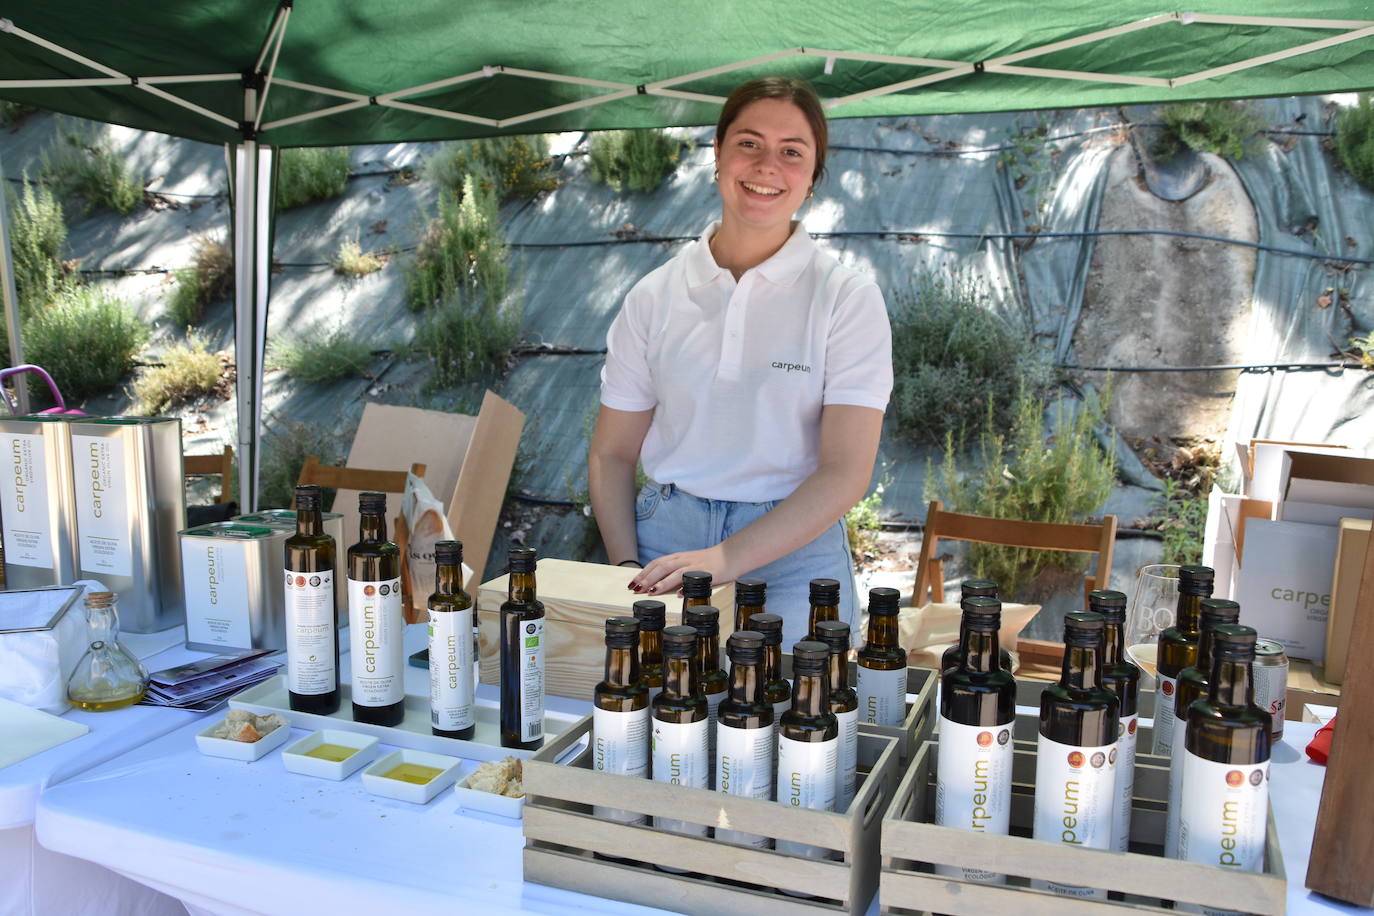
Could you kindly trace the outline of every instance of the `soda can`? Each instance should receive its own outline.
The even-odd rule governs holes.
[[[1281,740],[1283,735],[1289,662],[1281,644],[1273,639],[1261,638],[1256,640],[1253,666],[1254,700],[1256,706],[1269,712],[1273,719],[1271,733],[1272,741],[1276,743]]]

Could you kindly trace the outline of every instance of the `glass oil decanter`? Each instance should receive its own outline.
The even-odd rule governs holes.
[[[150,677],[145,667],[118,642],[118,627],[117,596],[110,592],[88,592],[85,599],[90,647],[78,663],[68,683],[68,699],[75,707],[89,711],[109,711],[133,705],[145,696]]]

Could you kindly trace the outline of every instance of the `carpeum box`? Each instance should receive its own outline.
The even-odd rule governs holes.
[[[284,545],[289,533],[285,528],[222,522],[179,531],[186,612],[187,647],[194,650],[218,652],[228,649],[282,649],[285,645]]]

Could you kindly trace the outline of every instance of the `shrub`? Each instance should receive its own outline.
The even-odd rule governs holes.
[[[1264,122],[1248,103],[1228,100],[1210,100],[1181,102],[1164,106],[1162,114],[1165,126],[1153,151],[1158,158],[1168,159],[1186,147],[1196,151],[1209,152],[1237,160],[1242,159],[1258,133],[1264,126]]]
[[[977,426],[991,398],[994,420],[1006,427],[1018,389],[1024,387],[1034,394],[1048,382],[1050,370],[1026,327],[997,313],[984,287],[966,275],[946,276],[932,273],[925,275],[914,289],[896,294],[892,320],[894,384],[891,410],[898,429],[917,441],[938,442],[948,433]]]
[[[417,331],[414,345],[416,350],[431,361],[434,370],[428,385],[432,387],[445,387],[460,384],[484,373],[496,373],[501,371],[511,348],[518,342],[521,328],[521,310],[508,304],[482,302],[477,308],[454,296],[430,313]]]
[[[960,474],[965,443],[947,435],[944,458],[937,473],[927,468],[927,497],[942,496],[950,510],[1007,519],[1062,523],[1081,523],[1110,495],[1115,479],[1115,457],[1098,446],[1093,428],[1104,421],[1109,393],[1080,402],[1070,415],[1063,399],[1058,400],[1055,431],[1047,440],[1045,427],[1046,399],[1022,388],[1016,397],[1009,436],[989,409],[976,449],[978,470]],[[1004,596],[1016,596],[1048,569],[1081,570],[1087,562],[1083,554],[971,544],[966,558],[975,576],[997,580]]]
[[[335,198],[344,192],[349,175],[350,156],[347,147],[331,148],[295,148],[282,150],[278,160],[275,207],[280,212],[313,202]]]
[[[88,213],[97,208],[106,208],[124,215],[131,213],[142,202],[145,179],[133,175],[123,160],[115,152],[106,138],[76,133],[66,133],[59,142],[56,156],[43,155],[43,177],[51,181],[63,197],[76,195],[82,198],[84,211]]]
[[[193,400],[214,390],[219,382],[223,371],[219,355],[209,351],[207,341],[196,335],[190,335],[184,343],[176,343],[169,347],[163,356],[161,364],[147,367],[133,385],[133,391],[136,401],[134,413],[151,416],[161,413],[167,407]]]
[[[1168,564],[1197,564],[1201,562],[1203,540],[1208,510],[1208,499],[1204,496],[1198,496],[1183,485],[1172,480],[1164,480],[1164,517],[1157,526],[1163,535],[1163,556],[1161,562]]]
[[[880,482],[875,487],[873,491],[858,502],[844,517],[849,548],[856,562],[877,551],[877,537],[881,529],[880,513],[883,503],[884,484]]]
[[[680,141],[663,130],[650,128],[636,130],[600,132],[593,135],[590,146],[588,172],[593,181],[605,183],[617,190],[627,189],[631,191],[651,192],[675,170],[681,149]]]
[[[114,388],[133,368],[135,357],[147,339],[148,329],[124,304],[102,289],[91,286],[74,286],[64,292],[48,306],[33,313],[23,325],[26,355],[30,362],[44,367],[53,377],[68,400],[77,401]]]
[[[16,126],[20,123],[30,114],[36,111],[36,107],[20,102],[9,100],[0,100],[0,123],[9,126]]]
[[[361,375],[371,361],[372,354],[368,344],[348,336],[343,326],[329,332],[316,325],[297,338],[273,344],[269,356],[269,363],[305,383],[325,382]]]
[[[168,315],[176,327],[188,327],[199,323],[208,304],[230,294],[234,287],[233,256],[225,243],[206,236],[198,236],[194,241],[194,266],[175,271],[176,284],[168,306]]]
[[[454,193],[463,189],[466,178],[473,177],[480,189],[493,195],[498,202],[518,198],[529,198],[558,186],[548,151],[547,139],[542,134],[493,138],[463,142],[437,153],[425,163],[426,175]]]
[[[343,276],[356,277],[367,275],[382,269],[387,259],[385,254],[378,252],[363,252],[357,238],[343,241],[331,262],[335,272]]]
[[[1369,93],[1361,93],[1355,106],[1342,111],[1335,119],[1334,145],[1339,159],[1348,172],[1367,187],[1374,188],[1374,106]]]
[[[415,260],[407,272],[407,301],[412,309],[418,311],[460,296],[497,302],[505,296],[510,279],[505,261],[507,248],[501,234],[495,196],[479,188],[470,175],[464,179],[462,199],[446,191],[441,193],[436,217],[430,220],[420,238]]]
[[[260,461],[258,485],[258,500],[260,507],[277,508],[294,506],[294,490],[307,457],[315,455],[325,464],[338,465],[344,462],[343,438],[333,434],[321,424],[278,419],[274,417],[264,422],[264,431],[260,444]],[[334,494],[334,490],[325,490],[324,504],[328,505]]]
[[[67,233],[61,205],[50,189],[42,183],[31,183],[25,179],[18,194],[12,192],[8,195],[11,220],[11,245],[16,288],[22,318],[50,303],[67,284],[61,256]]]

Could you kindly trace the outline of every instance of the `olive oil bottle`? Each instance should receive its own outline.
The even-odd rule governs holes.
[[[716,740],[716,726],[719,706],[728,694],[729,676],[720,664],[719,637],[719,609],[709,605],[697,605],[684,610],[683,624],[694,629],[697,634],[696,658],[699,685],[708,705],[708,747],[710,759],[714,760]]]
[[[689,607],[711,605],[712,577],[708,571],[690,570],[682,573],[682,586],[683,602],[682,607],[683,615]],[[679,617],[680,622],[685,625],[685,617]]]
[[[1264,866],[1269,795],[1269,765],[1271,750],[1271,715],[1254,704],[1252,672],[1256,634],[1251,627],[1225,624],[1217,626],[1212,635],[1212,661],[1206,697],[1191,704],[1187,713],[1178,858],[1232,869],[1259,872]],[[1219,911],[1188,905],[1179,907],[1182,911],[1213,913]]]
[[[782,654],[781,650],[783,623],[781,616],[769,613],[752,615],[751,628],[764,636],[764,698],[774,708],[774,723],[780,723],[782,714],[791,708],[792,689],[790,682],[781,674]]]
[[[651,599],[637,600],[633,606],[634,617],[639,623],[639,650],[641,679],[647,689],[650,702],[663,689],[664,669],[661,636],[665,623],[666,608],[663,602]]]
[[[663,630],[662,637],[665,666],[664,690],[652,701],[651,773],[654,781],[697,788],[708,788],[712,763],[708,742],[708,705],[698,683],[696,655],[697,632],[689,626],[670,626]],[[707,834],[706,826],[655,816],[655,826],[680,834],[703,837]],[[681,873],[687,870],[659,864],[660,868]]]
[[[1178,858],[1178,838],[1185,749],[1184,745],[1187,723],[1187,714],[1193,702],[1208,695],[1209,676],[1213,660],[1214,633],[1218,626],[1238,624],[1240,610],[1239,603],[1224,599],[1205,598],[1200,603],[1200,619],[1197,664],[1184,668],[1177,679],[1174,703],[1174,717],[1165,841],[1165,856],[1172,858]]]
[[[766,592],[766,583],[762,580],[748,577],[737,579],[735,583],[735,604],[734,631],[750,630],[749,620],[755,614],[765,612]]]
[[[1157,646],[1157,701],[1155,713],[1153,754],[1172,757],[1177,679],[1183,669],[1196,664],[1200,631],[1200,602],[1211,595],[1215,571],[1208,567],[1185,565],[1178,569],[1178,595],[1174,625],[1159,634]]]
[[[544,606],[536,597],[536,552],[533,548],[513,546],[508,551],[508,599],[500,607],[500,726],[502,746],[532,750],[542,747],[543,735],[545,670],[543,633],[545,614]]]
[[[840,584],[838,580],[830,578],[817,578],[809,581],[809,611],[807,639],[814,641],[816,637],[816,624],[822,620],[839,620]]]
[[[1085,848],[1108,849],[1112,846],[1113,816],[1116,805],[1116,747],[1120,704],[1114,693],[1102,685],[1101,676],[1105,622],[1100,614],[1072,613],[1065,616],[1065,651],[1060,681],[1042,691],[1037,754],[1033,836],[1037,839]],[[1106,900],[1104,890],[1036,879],[1033,886],[1067,896]]]
[[[763,635],[754,631],[738,630],[727,639],[727,654],[731,663],[729,696],[721,703],[718,713],[715,764],[715,787],[719,792],[768,800],[772,794],[775,729],[773,709],[763,696]],[[772,846],[769,838],[718,827],[715,832],[715,839],[761,848]]]
[[[435,543],[436,590],[428,599],[428,645],[432,733],[446,737],[470,740],[475,731],[475,697],[472,670],[476,663],[471,635],[475,614],[472,598],[462,589],[462,566],[463,550],[461,542],[449,540]]]
[[[940,711],[936,799],[936,823],[942,826],[1000,835],[1008,834],[1012,792],[1016,684],[1011,672],[1001,666],[998,633],[1001,623],[1001,603],[993,597],[973,597],[964,602],[957,664],[941,676]],[[936,872],[980,884],[1001,884],[1005,879],[1002,874],[958,866],[940,866]]]
[[[1138,702],[1140,669],[1124,657],[1124,628],[1127,597],[1124,593],[1112,590],[1095,590],[1089,594],[1089,610],[1104,617],[1104,649],[1102,663],[1102,684],[1117,696],[1120,705],[1117,738],[1117,805],[1113,817],[1113,850],[1128,852],[1134,787],[1134,772],[1138,725]]]
[[[837,718],[839,749],[836,768],[835,811],[847,811],[855,793],[856,782],[859,714],[858,699],[855,689],[849,686],[848,655],[850,643],[850,626],[843,621],[822,621],[817,624],[818,640],[829,648],[828,671],[828,709]]]
[[[313,484],[296,487],[296,533],[285,541],[285,613],[289,706],[294,711],[328,715],[337,711],[341,704],[338,633],[335,617],[335,574],[336,542],[322,528],[321,489]]]
[[[965,580],[961,585],[961,628],[960,639],[945,649],[942,655],[940,670],[942,673],[957,666],[959,662],[959,654],[962,641],[962,612],[966,601],[972,597],[998,599],[998,586],[990,580],[982,579]],[[1002,668],[1010,673],[1013,669],[1010,653],[1002,648],[1000,660]]]
[[[355,721],[388,726],[398,725],[404,718],[404,682],[405,660],[402,641],[404,626],[400,585],[400,553],[396,544],[386,538],[386,494],[378,492],[364,492],[359,495],[360,541],[347,550],[352,694],[352,712]]]
[[[869,618],[866,644],[857,652],[857,698],[860,721],[870,724],[897,727],[904,721],[907,686],[907,657],[898,640],[899,592],[891,587],[870,588],[868,610]]]
[[[794,688],[791,708],[783,714],[779,727],[776,783],[777,801],[783,805],[821,810],[835,810],[835,774],[839,753],[839,729],[837,719],[828,709],[828,666],[830,650],[823,642],[802,641],[795,644],[793,651]],[[825,858],[826,849],[792,840],[779,839],[775,847],[782,852],[814,858]]]
[[[593,712],[592,762],[594,771],[641,778],[649,776],[649,696],[640,676],[639,650],[640,626],[635,618],[613,617],[605,621],[605,678],[594,687]],[[599,805],[594,807],[595,818],[641,825],[647,822],[647,815]]]

